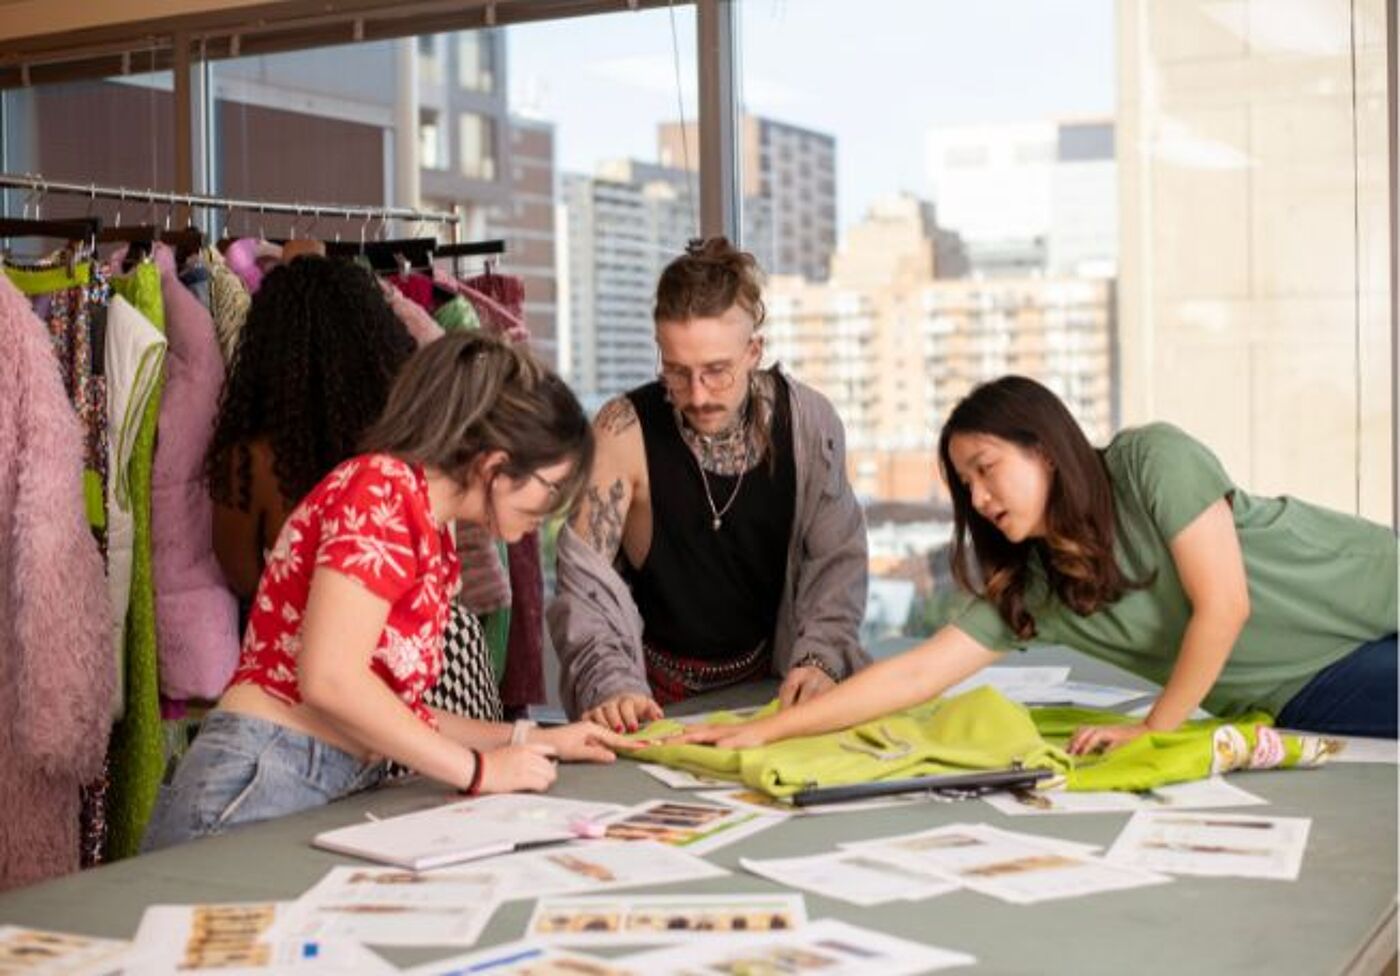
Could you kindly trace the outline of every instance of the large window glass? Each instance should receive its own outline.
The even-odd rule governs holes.
[[[840,0],[742,0],[741,184],[746,211],[766,214],[763,231],[746,239],[771,270],[769,353],[830,396],[847,426],[850,478],[868,507],[872,579],[867,638],[928,633],[947,616],[949,512],[934,453],[943,416],[977,383],[1011,372],[1033,376],[1057,392],[1097,444],[1127,425],[1167,419],[1214,448],[1239,484],[1262,493],[1287,493],[1389,522],[1391,362],[1388,351],[1384,4],[1377,0],[1298,0],[1269,4],[1088,0],[1070,5],[1021,0],[968,4],[875,0],[860,11],[859,44],[830,26],[851,14]]]

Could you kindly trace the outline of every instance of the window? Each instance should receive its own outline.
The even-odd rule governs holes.
[[[440,112],[432,109],[421,109],[420,114],[419,139],[419,150],[421,162],[425,168],[438,169],[446,169],[446,145],[441,126]]]
[[[457,79],[459,87],[465,90],[486,93],[492,93],[496,87],[495,53],[498,37],[495,31],[462,32],[457,35]]]
[[[863,10],[860,46],[851,50],[829,26],[847,13],[841,0],[741,0],[743,111],[771,136],[767,153],[740,151],[743,185],[771,207],[769,352],[830,397],[847,426],[851,479],[863,495],[872,532],[872,575],[920,579],[919,598],[933,605],[938,551],[878,554],[873,545],[884,518],[898,518],[901,534],[947,543],[947,502],[934,455],[941,420],[973,385],[1009,371],[1030,375],[1059,391],[1093,442],[1105,443],[1123,426],[1160,419],[1177,423],[1211,446],[1240,485],[1263,494],[1288,494],[1389,522],[1391,499],[1390,397],[1395,378],[1388,333],[1384,2],[1380,0],[1307,0],[1251,6],[1246,19],[1209,0],[1151,4],[1081,1],[1071,21],[1056,6],[1022,0],[985,5],[873,0]],[[864,297],[869,341],[842,340],[841,296]],[[813,221],[833,210],[834,235],[824,243]],[[814,179],[792,193],[793,173],[825,172],[836,180]],[[985,80],[973,95],[930,95],[963,91],[970,76]],[[1349,64],[1352,33],[1358,39],[1356,75]],[[1229,84],[1202,85],[1203,71]]]
[[[462,175],[475,179],[494,180],[496,170],[494,126],[493,122],[476,113],[462,113],[458,118],[459,169]]]

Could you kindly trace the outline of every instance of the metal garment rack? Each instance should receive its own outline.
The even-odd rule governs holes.
[[[42,196],[51,193],[133,202],[214,210],[282,214],[315,219],[332,218],[369,222],[378,218],[383,226],[390,220],[443,224],[450,228],[451,242],[457,243],[461,217],[458,213],[399,207],[350,206],[315,203],[288,203],[238,199],[207,195],[145,190],[48,180],[38,175],[0,173],[0,188],[26,190]]]

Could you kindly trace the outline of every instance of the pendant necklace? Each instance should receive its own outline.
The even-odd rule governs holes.
[[[750,445],[746,436],[744,460],[736,480],[736,483],[728,499],[722,508],[717,509],[710,488],[703,464],[698,456],[696,458],[706,499],[712,516],[712,530],[717,532],[722,528],[723,518],[734,504],[741,487],[743,479],[749,464]]]

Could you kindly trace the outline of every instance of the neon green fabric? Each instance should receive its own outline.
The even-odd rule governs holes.
[[[71,275],[68,269],[62,266],[51,268],[35,269],[17,268],[6,266],[4,270],[7,277],[25,295],[31,297],[49,294],[76,286],[89,284],[91,277],[91,264],[87,262],[75,263]]]
[[[987,686],[952,698],[939,699],[836,733],[792,739],[753,749],[735,750],[706,746],[661,744],[618,754],[739,783],[779,798],[789,796],[805,786],[830,786],[1021,765],[1055,770],[1057,782],[1074,791],[1141,790],[1237,769],[1270,766],[1317,765],[1329,754],[1325,740],[1280,734],[1271,729],[1269,716],[1261,714],[1235,722],[1216,720],[1189,724],[1176,733],[1144,736],[1103,756],[1071,758],[1063,749],[1070,733],[1083,724],[1112,724],[1135,721],[1119,714],[1079,709],[1028,709]],[[674,734],[685,727],[665,718],[638,731],[634,738],[647,739]],[[717,725],[741,721],[733,713],[717,712],[707,718]],[[758,714],[771,714],[778,706],[773,701]]]
[[[1235,716],[1260,709],[1276,716],[1313,676],[1366,642],[1396,632],[1397,614],[1397,543],[1390,528],[1288,498],[1255,497],[1237,487],[1209,449],[1176,427],[1159,423],[1120,432],[1102,455],[1113,484],[1119,564],[1133,580],[1155,575],[1149,585],[1088,616],[1079,616],[1048,593],[1038,561],[1033,560],[1026,602],[1039,630],[1033,643],[1069,646],[1163,685],[1168,680],[1191,610],[1169,550],[1170,541],[1208,507],[1228,495],[1245,565],[1251,613],[1204,707],[1214,715]],[[973,600],[950,621],[985,647],[996,650],[1023,649],[1030,642],[1016,637],[987,601]]]
[[[162,372],[146,405],[137,434],[130,464],[130,491],[134,532],[130,595],[126,624],[125,685],[126,697],[124,715],[114,728],[111,749],[112,765],[108,815],[110,827],[107,854],[110,860],[135,855],[156,799],[165,763],[159,703],[151,533],[151,474],[157,422],[164,379]],[[152,263],[144,260],[128,276],[111,278],[112,288],[142,313],[163,334],[165,328],[159,269]]]
[[[85,512],[89,525],[99,529],[105,529],[107,522],[104,489],[100,473],[90,468],[85,468],[83,474],[83,488]]]
[[[447,332],[478,329],[480,323],[474,307],[461,296],[455,296],[438,307],[433,313],[434,320]]]

